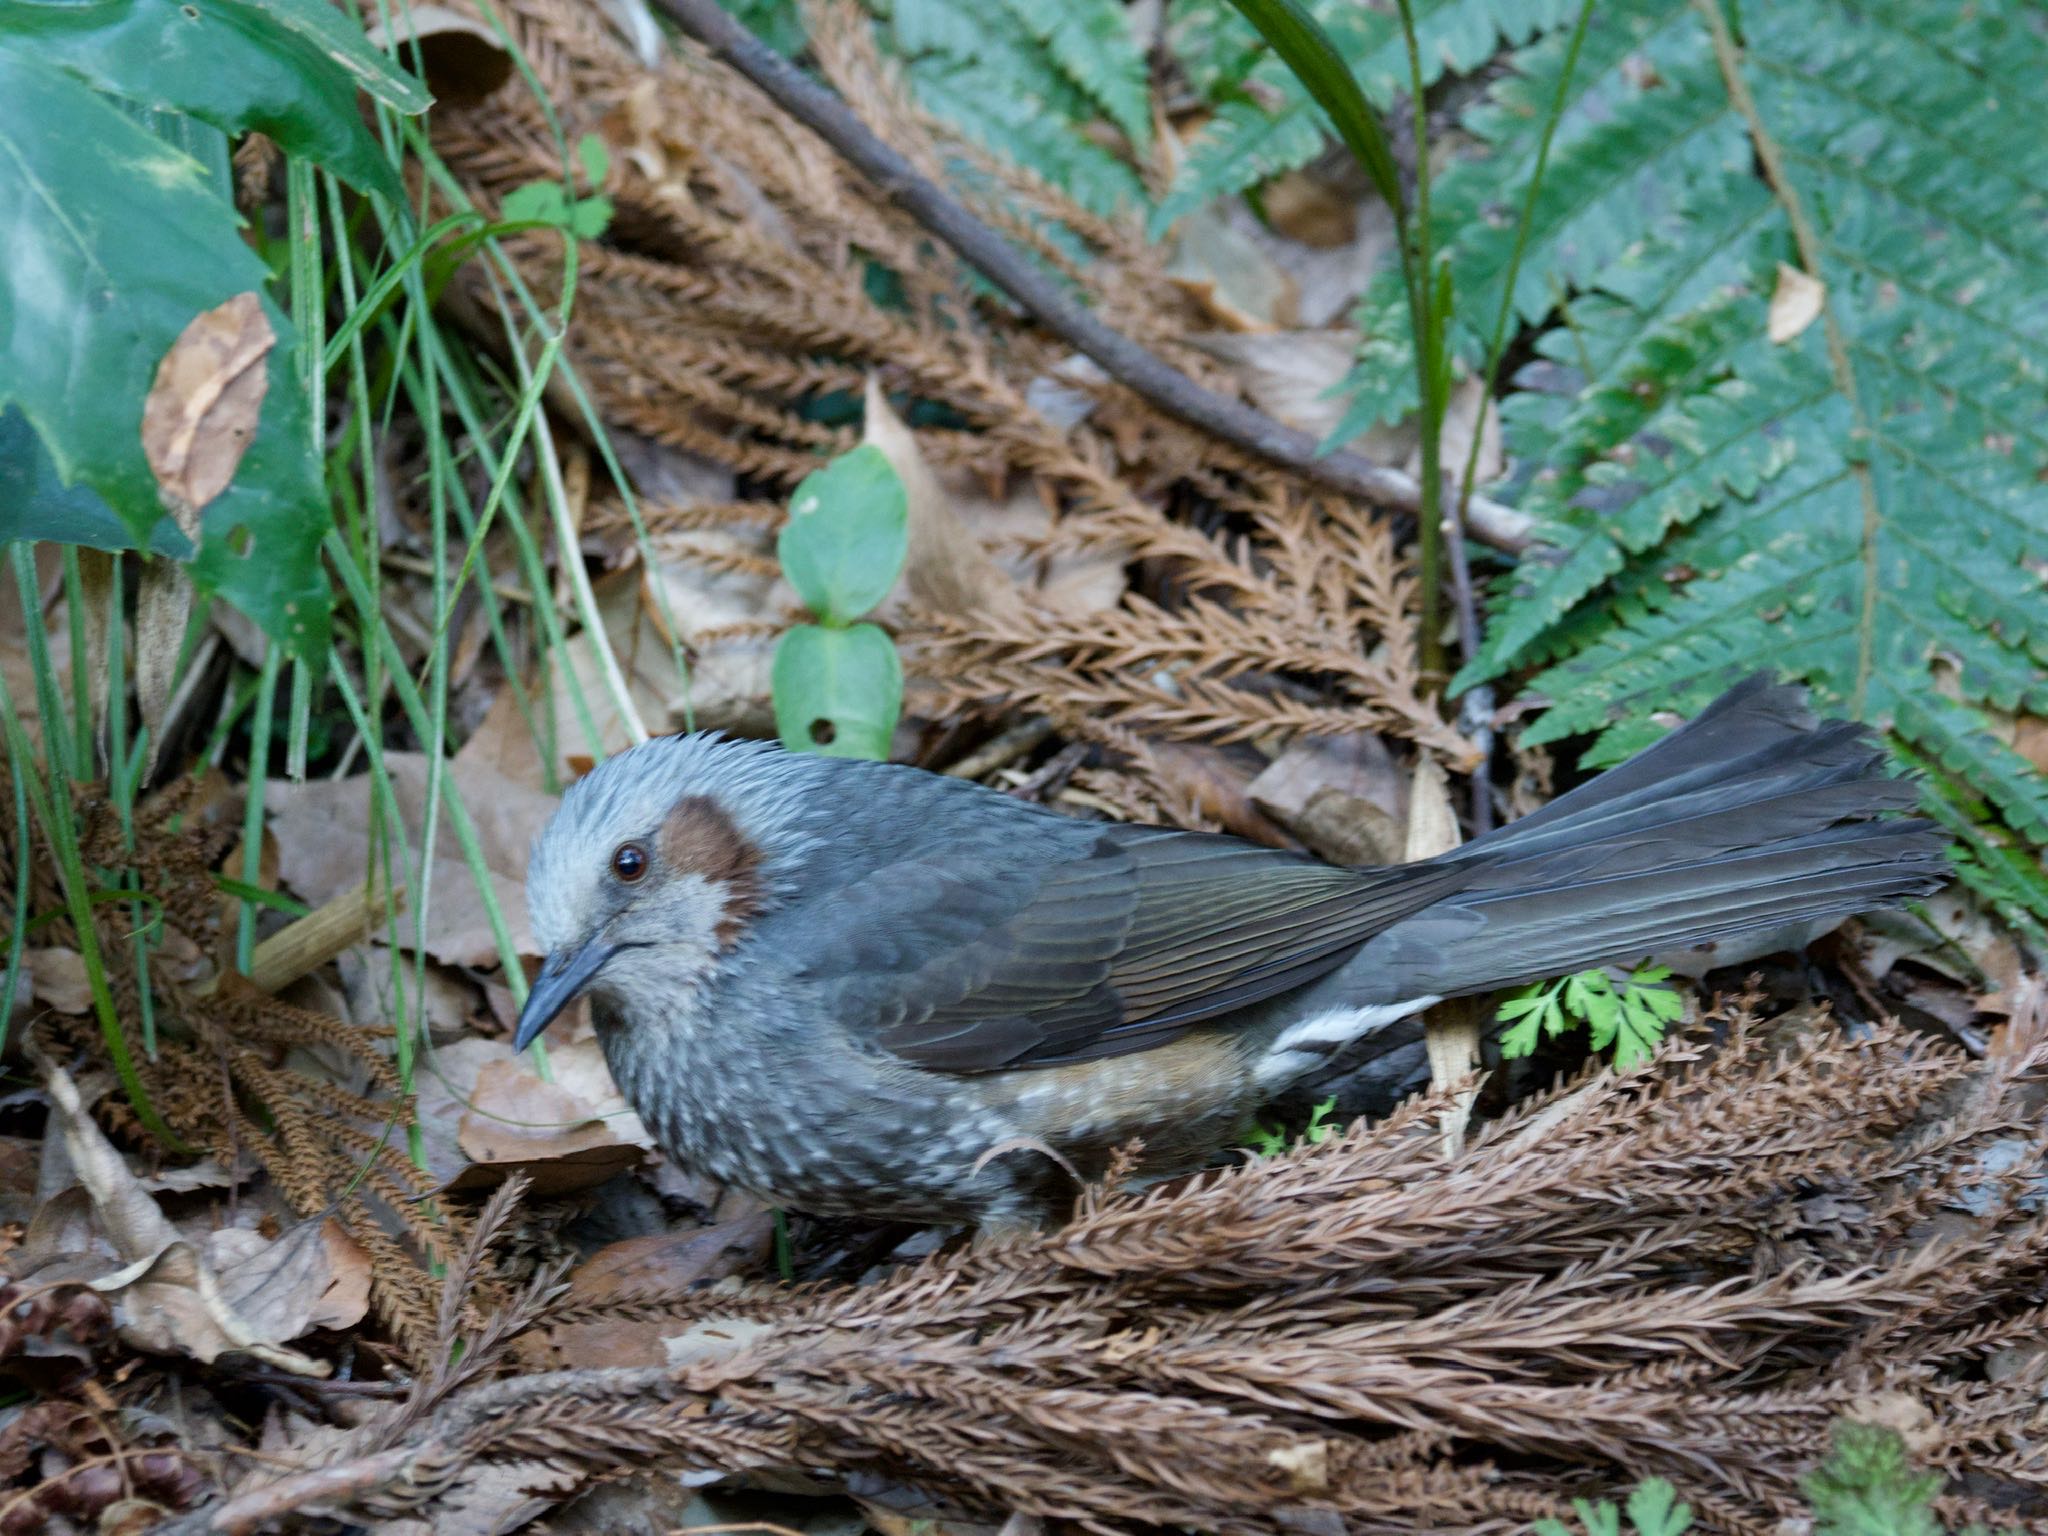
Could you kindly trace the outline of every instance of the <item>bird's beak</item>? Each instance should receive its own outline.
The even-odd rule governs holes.
[[[621,947],[594,937],[577,946],[559,950],[548,956],[530,991],[518,1021],[514,1039],[515,1050],[526,1050]]]

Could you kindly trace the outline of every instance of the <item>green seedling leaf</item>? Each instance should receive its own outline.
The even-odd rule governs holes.
[[[593,187],[601,186],[608,172],[610,162],[608,150],[602,138],[593,133],[585,133],[577,142],[577,157],[589,184]]]
[[[294,356],[300,341],[286,317],[265,296],[269,273],[238,236],[236,215],[211,187],[200,163],[152,135],[75,78],[0,47],[0,229],[7,231],[8,259],[0,264],[0,408],[19,407],[66,486],[85,486],[106,504],[134,547],[156,549],[174,495],[185,497],[200,535],[190,571],[201,590],[224,595],[296,654],[320,655],[327,644],[329,596],[318,552],[331,518]],[[24,536],[24,509],[0,501],[0,540]]]
[[[879,604],[894,586],[908,551],[908,500],[900,477],[879,448],[865,443],[803,479],[792,498],[789,518],[777,541],[782,570],[810,611],[827,624],[845,625]]]
[[[1684,1016],[1684,1000],[1676,991],[1660,984],[1671,974],[1666,967],[1645,967],[1633,972],[1619,992],[1605,971],[1593,969],[1553,981],[1535,983],[1510,993],[1496,1008],[1496,1020],[1511,1025],[1498,1036],[1502,1055],[1511,1058],[1531,1055],[1542,1037],[1559,1037],[1573,1020],[1587,1025],[1593,1050],[1614,1049],[1616,1066],[1624,1070],[1650,1057],[1661,1043],[1668,1024]]]
[[[1681,1536],[1692,1524],[1692,1513],[1689,1505],[1677,1501],[1674,1486],[1662,1478],[1651,1478],[1642,1483],[1629,1498],[1627,1505],[1629,1518],[1639,1536]]]
[[[232,134],[261,130],[287,152],[318,162],[358,189],[401,200],[403,191],[393,167],[357,107],[357,92],[363,88],[400,112],[418,113],[432,101],[423,88],[380,53],[326,0],[21,0],[0,0],[0,47],[70,73],[105,91],[159,110],[183,113]]]
[[[887,760],[902,704],[902,670],[891,637],[871,623],[841,629],[804,625],[789,630],[778,644],[772,665],[772,691],[778,732],[786,748],[827,755]]]
[[[610,199],[600,196],[588,197],[572,202],[561,183],[543,181],[526,184],[506,194],[502,206],[503,219],[509,223],[542,223],[562,228],[580,239],[594,239],[601,235],[609,223],[613,209]]]

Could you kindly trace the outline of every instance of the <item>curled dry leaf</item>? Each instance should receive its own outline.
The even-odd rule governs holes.
[[[205,1361],[236,1352],[296,1374],[326,1375],[328,1365],[284,1346],[322,1315],[338,1315],[329,1245],[317,1229],[295,1228],[274,1242],[255,1237],[224,1274],[201,1248],[180,1235],[90,1116],[74,1080],[58,1066],[43,1065],[54,1136],[47,1138],[40,1192],[46,1197],[22,1242],[23,1277],[77,1280],[108,1299],[120,1337],[133,1348]]]
[[[141,441],[159,488],[174,509],[188,514],[200,511],[230,484],[255,431],[268,385],[266,360],[277,339],[257,293],[242,293],[192,319],[161,361],[144,406]],[[189,538],[194,530],[182,516],[180,523]]]
[[[1346,401],[1335,391],[1352,367],[1360,337],[1346,329],[1255,333],[1222,332],[1192,337],[1193,344],[1228,365],[1252,403],[1270,415],[1321,440],[1337,427],[1345,413]]]
[[[547,1056],[555,1081],[541,1080],[527,1056],[514,1056],[503,1042],[470,1037],[429,1053],[419,1080],[417,1112],[429,1173],[457,1189],[491,1188],[515,1171],[527,1175],[538,1198],[592,1187],[639,1163],[654,1142],[613,1083],[593,1036],[551,1040]]]
[[[511,77],[514,61],[497,34],[473,18],[443,6],[429,4],[401,8],[388,27],[382,19],[367,28],[367,40],[382,50],[394,42],[405,45],[402,55],[409,66],[417,60],[428,88],[437,100],[466,103],[483,100]]]
[[[77,951],[66,948],[45,948],[26,951],[23,958],[32,982],[34,998],[59,1013],[82,1014],[92,1008],[92,994],[84,961]]]

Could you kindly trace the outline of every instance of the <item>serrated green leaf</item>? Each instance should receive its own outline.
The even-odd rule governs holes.
[[[802,624],[790,630],[779,641],[772,664],[772,693],[778,732],[786,748],[826,755],[887,760],[902,701],[902,671],[895,647],[886,632],[871,624],[859,624],[842,630]]]
[[[1540,1039],[1541,1011],[1531,1013],[1499,1034],[1498,1043],[1502,1055],[1507,1058],[1525,1057],[1533,1053]]]
[[[1619,1536],[1620,1524],[1620,1512],[1611,1501],[1605,1500],[1595,1502],[1574,1498],[1573,1505],[1588,1536]]]
[[[1149,151],[1151,140],[1150,75],[1122,0],[1002,0],[1008,10],[1027,33],[1043,46],[1052,63],[1114,123],[1140,152]]]
[[[1631,1495],[1627,1502],[1627,1511],[1631,1522],[1639,1536],[1681,1536],[1692,1524],[1691,1506],[1677,1501],[1675,1488],[1663,1478],[1652,1478],[1644,1481]]]
[[[161,111],[182,112],[232,134],[261,130],[287,152],[319,163],[359,189],[402,200],[402,188],[392,165],[358,109],[357,90],[365,88],[402,112],[422,112],[431,100],[415,80],[401,72],[323,0],[0,0],[0,47],[72,73],[103,90]]]
[[[829,624],[846,624],[880,603],[896,583],[909,547],[907,497],[900,477],[879,448],[865,443],[803,479],[792,496],[789,517],[778,538],[778,553],[785,575],[812,613]]]
[[[112,509],[135,544],[153,548],[166,512],[141,441],[143,405],[163,359],[193,319],[240,294],[256,293],[276,342],[266,358],[267,386],[255,432],[229,486],[201,510],[201,541],[191,572],[201,589],[223,594],[298,654],[318,655],[326,646],[329,597],[318,553],[330,519],[294,355],[299,341],[288,320],[263,294],[269,273],[238,236],[234,212],[214,193],[198,163],[153,137],[68,74],[39,67],[14,51],[0,50],[0,230],[6,231],[7,259],[0,263],[0,409],[12,402],[25,414],[66,483],[86,485]]]

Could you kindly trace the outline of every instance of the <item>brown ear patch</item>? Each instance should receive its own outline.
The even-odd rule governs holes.
[[[658,850],[666,866],[675,873],[695,874],[724,890],[724,913],[714,932],[720,944],[729,947],[736,942],[743,925],[761,912],[760,850],[747,841],[729,815],[710,797],[694,795],[679,799],[658,833]]]

